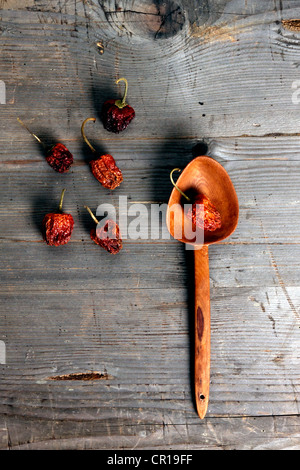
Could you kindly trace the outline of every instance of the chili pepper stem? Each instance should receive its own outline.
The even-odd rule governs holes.
[[[30,129],[25,125],[26,124],[22,122],[21,119],[17,118],[18,122],[35,138],[44,148],[46,147],[44,143],[42,142],[40,138],[30,131]]]
[[[59,206],[59,211],[62,212],[62,209],[64,196],[66,189],[63,189],[61,195]]]
[[[96,224],[99,224],[99,222],[92,212],[88,206],[84,206],[87,210]]]
[[[127,106],[126,100],[128,91],[128,83],[127,79],[123,78],[121,78],[116,81],[116,84],[118,84],[122,81],[124,81],[125,85],[125,90],[124,95],[122,100],[116,100],[115,105],[119,107],[121,109]]]
[[[95,122],[97,120],[94,118],[87,118],[82,124],[81,129],[81,133],[84,140],[89,147],[92,151],[92,152],[96,152],[95,148],[91,145],[87,138],[85,134],[84,128],[87,122],[91,121]]]
[[[181,169],[177,168],[176,168],[172,170],[170,174],[170,179],[173,185],[185,199],[189,202],[191,201],[189,197],[177,186],[173,179],[173,174],[176,170],[177,171],[181,172]]]

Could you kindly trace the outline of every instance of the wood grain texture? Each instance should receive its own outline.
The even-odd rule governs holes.
[[[5,342],[7,361],[0,365],[0,449],[283,449],[299,450],[300,290],[299,110],[297,87],[300,59],[300,35],[288,22],[300,18],[298,0],[216,0],[132,1],[69,0],[63,1],[1,0],[0,5],[0,79],[6,83],[7,105],[0,105],[1,283],[0,340]],[[112,258],[89,240],[91,221],[83,206],[87,205],[94,210],[103,202],[118,204],[119,195],[127,195],[128,205],[142,201],[167,204],[172,187],[168,176],[173,167],[183,168],[198,154],[209,154],[225,167],[236,189],[241,207],[238,228],[230,238],[210,248],[211,335],[211,368],[210,401],[206,418],[200,421],[194,405],[192,381],[193,295],[191,287],[192,256],[175,240],[126,240],[120,256]],[[89,129],[89,137],[99,152],[113,154],[124,175],[124,183],[113,194],[98,185],[87,165],[90,155],[80,136],[80,125],[86,117],[96,117],[96,124]],[[64,207],[73,214],[75,222],[74,237],[63,250],[54,251],[41,241],[40,224],[44,214],[55,207],[62,188],[66,187]],[[99,111],[104,100],[123,93],[114,81],[124,75],[129,81],[128,101],[136,109],[136,118],[122,135],[111,135],[102,128]],[[75,163],[68,175],[56,175],[46,163],[37,144],[17,121],[20,116],[45,142],[61,141],[74,153]],[[76,374],[104,375],[105,380],[50,380]]]

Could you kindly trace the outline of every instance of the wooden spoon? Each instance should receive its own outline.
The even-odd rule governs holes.
[[[194,250],[195,290],[195,348],[194,371],[195,395],[196,406],[199,417],[203,419],[206,415],[209,398],[210,366],[210,290],[208,246],[225,239],[233,233],[237,226],[239,210],[238,199],[233,185],[225,169],[217,162],[210,157],[202,156],[194,159],[188,164],[179,177],[177,183],[170,196],[167,212],[167,224],[170,234],[175,238],[189,246],[188,248]],[[182,195],[191,193],[191,191],[194,195],[201,194],[207,197],[220,213],[222,222],[222,227],[212,232],[205,231],[200,242],[196,237],[187,239],[183,225],[187,222],[183,206],[187,202]]]

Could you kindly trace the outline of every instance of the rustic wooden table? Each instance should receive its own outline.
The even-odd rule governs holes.
[[[1,160],[1,256],[0,373],[1,386],[0,443],[1,449],[286,449],[300,449],[299,397],[300,389],[299,272],[300,234],[300,138],[300,6],[298,0],[118,0],[0,0]],[[205,420],[198,419],[193,399],[192,358],[193,316],[191,287],[193,275],[190,255],[179,242],[161,238],[126,239],[119,255],[111,256],[92,242],[88,234],[93,224],[83,205],[87,204],[94,212],[102,202],[117,206],[122,195],[134,214],[134,203],[142,202],[150,213],[151,204],[167,203],[171,190],[170,169],[183,168],[194,156],[208,154],[224,166],[235,185],[241,207],[238,228],[229,239],[210,248],[211,314],[211,380],[209,408]],[[112,154],[123,171],[125,181],[114,191],[105,190],[93,177],[87,164],[90,154],[79,133],[83,119],[94,116],[98,120],[87,128],[90,139],[99,151]],[[123,86],[114,84],[120,76],[129,79],[129,101],[136,111],[136,118],[124,132],[116,136],[104,130],[100,120],[100,108],[106,98],[122,96]],[[49,247],[41,239],[42,216],[56,208],[62,188],[66,188],[64,209],[74,215],[75,227],[70,244],[60,248]],[[17,123],[18,116],[47,143],[62,141],[74,155],[75,162],[68,174],[56,174],[46,163],[39,144]]]

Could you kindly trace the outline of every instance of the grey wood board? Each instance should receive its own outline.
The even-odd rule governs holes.
[[[293,103],[293,82],[298,81],[298,36],[277,24],[280,18],[274,7],[274,2],[259,2],[264,5],[256,19],[255,10],[249,17],[249,25],[245,16],[223,15],[227,19],[218,20],[213,28],[207,25],[208,39],[201,28],[197,35],[193,29],[184,30],[171,39],[165,39],[163,43],[134,35],[130,38],[119,29],[117,33],[102,15],[97,2],[86,2],[81,18],[77,10],[77,18],[81,19],[74,30],[74,17],[67,14],[62,22],[61,12],[40,15],[39,11],[18,12],[3,10],[2,55],[1,77],[9,77],[8,97],[28,119],[36,118],[50,108],[52,113],[48,118],[49,132],[55,121],[67,123],[79,117],[84,118],[82,111],[87,109],[94,96],[94,105],[98,110],[106,92],[117,90],[110,77],[125,75],[130,81],[130,101],[135,107],[139,117],[133,125],[137,135],[145,135],[153,130],[155,136],[178,135],[208,135],[215,136],[264,135],[270,133],[299,133],[299,105]],[[104,54],[99,54],[97,44],[101,40],[105,43]],[[299,11],[294,4],[289,5],[294,15]],[[36,104],[28,110],[28,103]],[[164,118],[166,108],[168,112],[168,119]],[[178,108],[181,113],[179,121]]]
[[[22,418],[10,420],[10,435],[4,422],[0,430],[0,435],[4,443],[10,439],[14,442],[20,442],[14,448],[23,450],[32,449],[58,450],[63,449],[85,450],[102,449],[146,449],[169,450],[173,449],[182,451],[203,449],[204,450],[230,450],[236,447],[238,440],[241,450],[298,450],[298,441],[299,437],[297,417],[284,417],[238,418],[231,420],[224,418],[207,419],[200,424],[190,423],[186,426],[176,422],[162,425],[152,424],[145,425],[141,423],[137,425],[132,425],[125,421],[108,421],[104,418],[101,424],[97,421],[93,421],[87,416],[85,421],[73,421],[73,438],[68,437],[68,430],[66,426],[66,421],[56,421],[51,424],[35,420],[28,422]],[[59,441],[49,438],[50,433],[59,433],[63,436]],[[30,442],[33,433],[37,433],[41,438],[40,442]],[[110,440],[106,439],[108,435],[112,436]],[[277,429],[278,433],[273,432]],[[23,438],[26,442],[22,443]]]
[[[7,364],[0,364],[0,448],[26,449],[300,449],[299,410],[299,219],[299,108],[297,86],[299,63],[299,33],[288,28],[281,20],[300,17],[298,1],[228,1],[222,0],[162,2],[106,1],[14,1],[0,2],[0,79],[6,83],[7,105],[0,105],[1,251],[1,285],[0,340],[6,344]],[[182,168],[197,154],[208,153],[226,168],[237,190],[240,206],[239,226],[231,238],[209,249],[212,321],[211,394],[208,415],[204,421],[198,420],[193,403],[192,370],[193,327],[192,256],[175,240],[124,240],[124,250],[116,257],[110,256],[90,241],[89,232],[93,224],[83,207],[86,203],[94,210],[105,201],[118,206],[119,196],[128,196],[128,205],[140,202],[166,204],[172,187],[168,174],[174,166]],[[81,122],[91,115],[98,119],[86,132],[98,151],[113,154],[124,173],[124,184],[112,193],[102,188],[92,175],[87,164],[91,156],[80,135]],[[129,100],[138,116],[124,133],[112,136],[103,129],[99,114],[104,99],[121,95],[123,89],[113,82],[123,75],[129,80]],[[56,208],[62,188],[67,188],[64,208],[75,216],[75,230],[70,244],[55,251],[41,241],[41,222],[44,214]],[[56,175],[46,163],[40,147],[16,121],[19,116],[48,144],[62,140],[74,154],[75,163],[68,175]],[[74,375],[93,371],[104,375],[101,380],[74,380]]]
[[[170,171],[178,161],[173,162],[171,153],[167,159],[167,167],[161,169],[162,159],[150,153],[150,168],[146,169],[142,162],[138,162],[135,169],[130,159],[130,169],[126,169],[127,163],[126,156],[117,160],[124,173],[124,184],[112,194],[102,188],[92,175],[87,164],[75,166],[69,175],[57,176],[47,164],[41,155],[39,165],[31,164],[21,165],[20,170],[12,172],[9,166],[5,164],[1,177],[5,206],[2,207],[2,222],[3,226],[1,234],[3,238],[9,237],[15,240],[23,240],[36,241],[41,240],[40,225],[46,212],[56,210],[63,187],[67,189],[64,207],[65,211],[72,212],[75,218],[76,228],[74,232],[74,240],[86,239],[92,225],[89,221],[90,217],[83,206],[88,204],[94,212],[100,204],[106,203],[113,204],[118,212],[119,204],[119,196],[126,196],[128,208],[135,202],[146,202],[150,212],[150,203],[167,203],[172,187],[169,177]],[[226,241],[241,243],[245,242],[266,243],[270,241],[280,243],[299,243],[299,207],[299,161],[259,160],[230,161],[223,164],[235,185],[240,205],[240,217],[237,231]],[[181,167],[193,158],[190,154]],[[20,228],[27,226],[26,232]],[[155,161],[159,162],[156,168]]]
[[[107,254],[89,243],[72,243],[61,253],[39,243],[29,248],[26,243],[3,244],[1,276],[2,286],[1,292],[5,295],[7,291],[20,292],[29,287],[31,291],[53,290],[61,292],[70,290],[89,291],[89,289],[100,291],[106,289],[157,289],[180,288],[192,280],[192,256],[176,244],[150,244],[134,243],[126,244],[119,259],[113,259]],[[298,261],[299,257],[299,245],[273,245],[269,247],[259,244],[246,249],[244,245],[220,245],[210,248],[210,277],[212,288],[239,287],[258,287],[262,285],[269,287],[278,286],[280,282],[288,287],[297,287],[299,283]],[[109,275],[110,271],[114,273],[113,282]],[[149,260],[149,266],[145,266],[144,260]],[[16,250],[19,256],[15,256]]]

